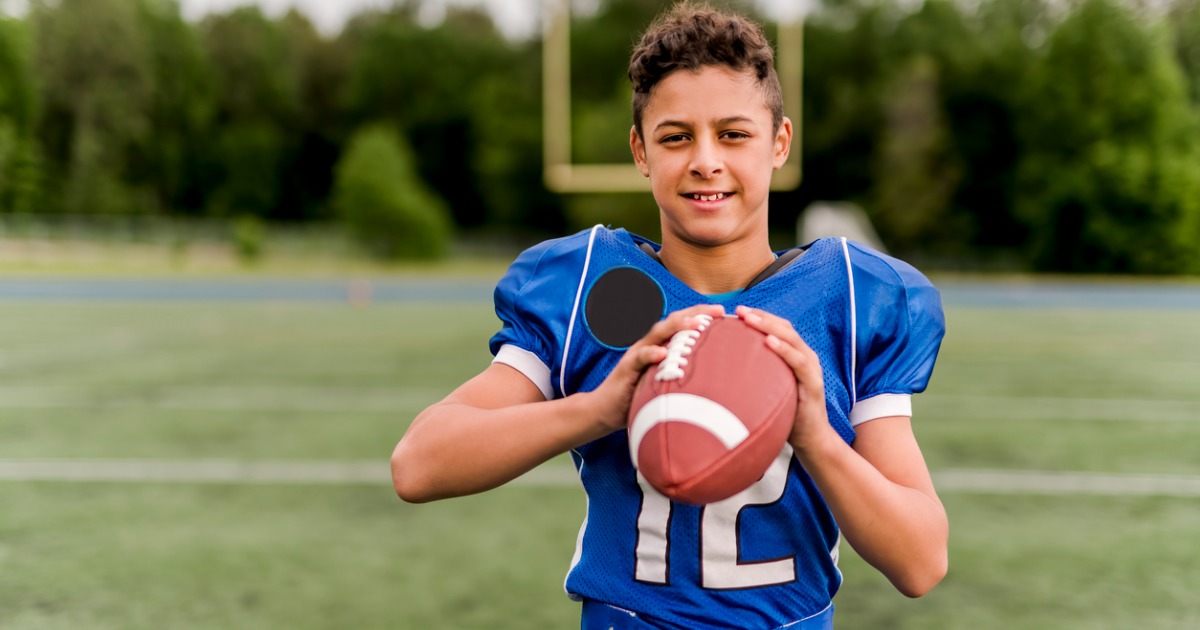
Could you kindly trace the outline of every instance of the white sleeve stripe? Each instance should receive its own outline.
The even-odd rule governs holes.
[[[517,370],[527,377],[541,392],[547,400],[551,400],[553,396],[551,371],[536,354],[522,348],[509,344],[505,344],[500,348],[492,362],[505,364]]]
[[[897,416],[912,417],[911,395],[905,394],[880,394],[864,400],[857,401],[850,411],[849,419],[852,426],[856,426],[865,422],[879,418]]]
[[[586,280],[597,232],[604,225],[598,224],[591,229],[584,261],[571,314],[566,335],[560,367],[560,374],[559,385],[563,395],[567,395],[565,383],[571,341],[573,334],[575,321],[577,317],[584,288],[584,281]]]
[[[857,363],[857,319],[853,268],[850,256],[847,237],[841,237],[841,244],[846,264],[848,281],[850,332],[850,376],[849,383],[851,399],[857,399],[856,385]]]

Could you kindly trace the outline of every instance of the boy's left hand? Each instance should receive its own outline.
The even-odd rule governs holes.
[[[765,311],[744,306],[737,306],[736,314],[750,326],[767,335],[766,342],[792,369],[797,380],[798,400],[796,417],[788,440],[802,461],[807,453],[825,440],[837,436],[828,420],[824,391],[823,374],[819,357],[803,340],[789,321]]]

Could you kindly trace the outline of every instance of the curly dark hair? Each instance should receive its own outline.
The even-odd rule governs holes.
[[[783,118],[782,92],[774,65],[774,51],[759,24],[743,16],[724,12],[685,0],[657,18],[647,29],[632,52],[628,72],[633,89],[632,108],[634,126],[641,136],[643,114],[653,87],[671,73],[680,70],[696,71],[709,66],[726,66],[736,71],[752,70],[762,91],[767,107],[771,111],[775,130],[779,128]]]

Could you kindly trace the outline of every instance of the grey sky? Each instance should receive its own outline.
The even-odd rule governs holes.
[[[392,4],[391,0],[180,0],[180,6],[186,19],[197,19],[207,13],[227,11],[233,7],[257,4],[270,16],[280,16],[293,6],[309,17],[322,33],[332,35],[338,32],[348,18],[368,8],[385,7]],[[541,0],[425,0],[422,11],[423,17],[431,22],[438,22],[447,5],[462,5],[485,6],[491,11],[499,27],[508,34],[519,37],[531,34],[538,26],[538,11]]]

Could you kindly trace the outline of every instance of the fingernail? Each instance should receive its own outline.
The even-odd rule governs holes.
[[[754,313],[750,312],[745,312],[742,316],[745,321],[752,324],[756,324],[762,322],[762,317]]]
[[[780,347],[782,342],[779,338],[773,335],[766,335],[766,341],[767,345],[773,349],[776,349]]]

